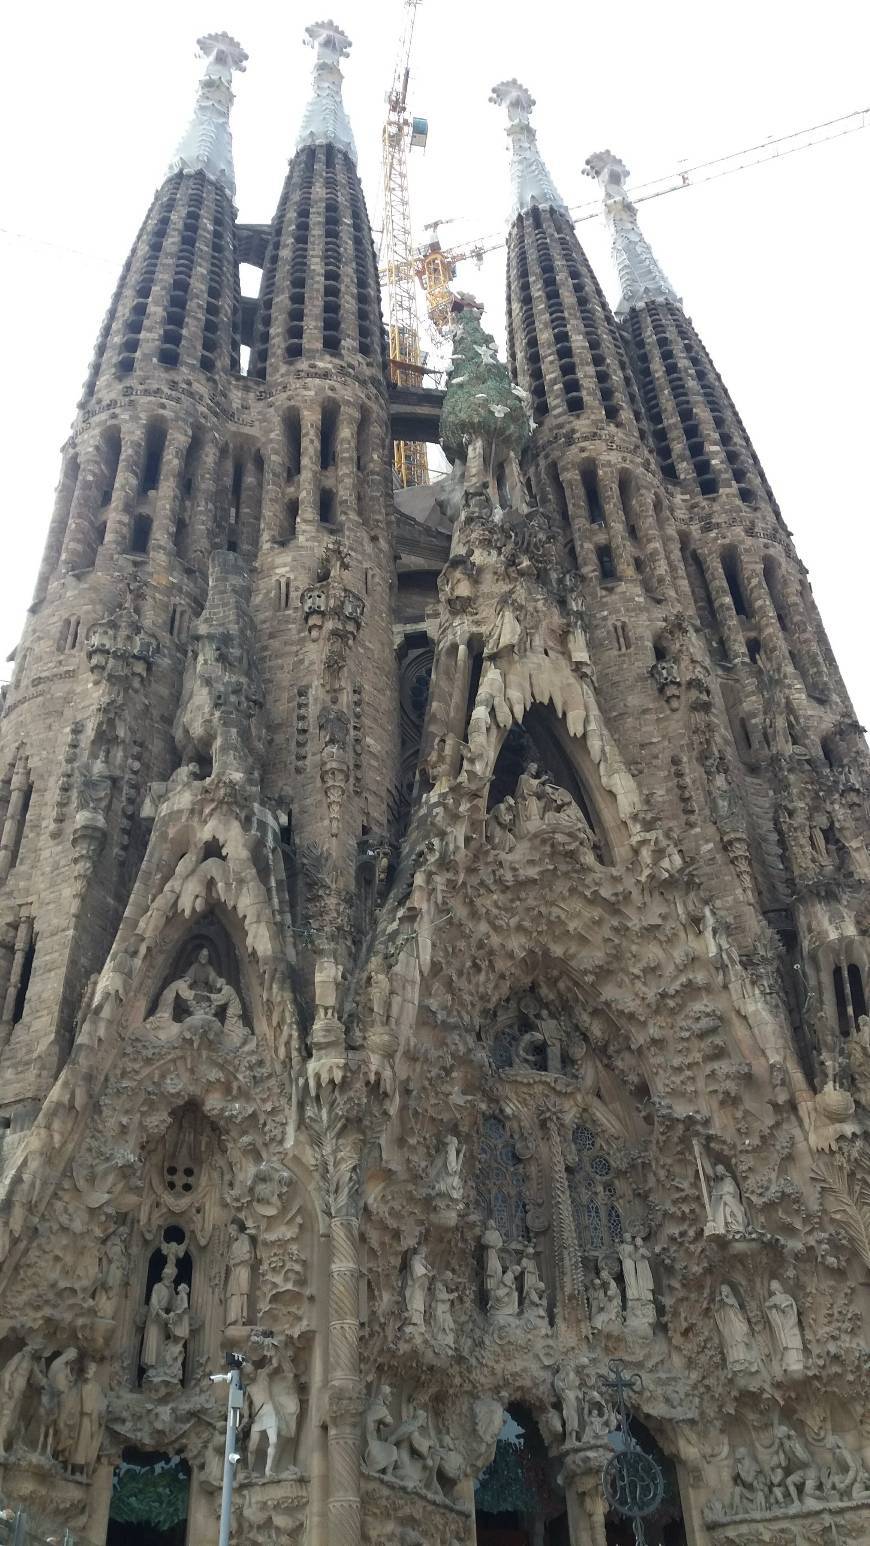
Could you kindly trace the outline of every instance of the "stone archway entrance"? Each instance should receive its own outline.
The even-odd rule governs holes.
[[[516,1404],[508,1407],[508,1416],[497,1444],[494,1458],[475,1484],[475,1517],[477,1546],[569,1546],[570,1539],[565,1499],[556,1477],[559,1466],[550,1459],[534,1418],[524,1406]]]
[[[182,1457],[128,1447],[123,1450],[121,1461],[114,1474],[106,1546],[185,1546],[187,1530],[190,1470]]]

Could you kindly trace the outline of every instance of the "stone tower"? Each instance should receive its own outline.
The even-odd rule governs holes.
[[[247,1392],[237,1448],[232,1540],[322,1546],[624,1546],[641,1491],[649,1546],[862,1542],[870,1535],[867,1272],[870,1267],[867,753],[786,527],[728,391],[641,233],[615,156],[589,157],[603,191],[623,297],[610,311],[540,153],[525,87],[503,81],[492,97],[507,109],[514,199],[508,242],[508,365],[501,362],[472,297],[455,299],[452,366],[439,408],[449,475],[429,489],[393,492],[391,434],[408,439],[410,412],[386,381],[377,269],[340,80],[350,40],[331,20],[310,27],[314,88],[270,227],[237,223],[229,123],[232,75],[247,57],[225,34],[199,40],[206,63],[193,118],[120,276],[64,459],[43,562],[0,723],[0,1498],[97,1542],[210,1543],[218,1533],[225,1399],[206,1377],[238,1356]],[[239,262],[263,269],[256,304],[240,299]]]

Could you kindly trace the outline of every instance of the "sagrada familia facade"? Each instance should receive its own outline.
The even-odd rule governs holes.
[[[868,753],[787,527],[728,390],[640,230],[621,161],[607,151],[586,162],[601,189],[623,293],[611,313],[540,153],[525,87],[506,80],[492,94],[507,113],[514,200],[508,241],[506,366],[470,297],[454,301],[453,362],[443,395],[389,385],[376,260],[340,83],[348,39],[329,21],[311,27],[315,87],[270,227],[237,224],[229,122],[232,76],[246,56],[225,34],[200,40],[206,63],[192,122],[142,224],[110,304],[68,444],[38,580],[0,719],[0,1495],[89,1543],[202,1546],[217,1539],[227,1391],[207,1378],[236,1357],[246,1390],[235,1463],[232,1541],[250,1546],[622,1546],[845,1546],[870,1540],[870,1107]],[[434,403],[450,474],[428,489],[393,491],[391,438],[410,439]],[[239,262],[263,269],[257,301],[241,300]]]

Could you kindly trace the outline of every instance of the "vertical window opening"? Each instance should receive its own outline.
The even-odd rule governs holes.
[[[597,473],[595,467],[588,464],[581,469],[581,478],[587,505],[588,514],[590,523],[594,525],[603,525],[605,520]]]
[[[843,972],[841,966],[836,966],[833,970],[833,982],[839,1030],[842,1037],[849,1038],[851,1026],[849,1017]]]
[[[290,409],[286,417],[285,425],[287,468],[287,479],[290,480],[299,475],[301,464],[301,424],[299,411],[295,409]]]
[[[751,637],[746,640],[747,653],[751,663],[756,664],[761,657],[762,651],[761,641],[756,637]]]
[[[867,1013],[867,1007],[860,967],[854,964],[849,964],[847,972],[847,976],[854,1021],[857,1025],[858,1020]]]
[[[598,562],[600,577],[603,581],[611,581],[617,578],[612,550],[609,544],[604,544],[596,547],[596,557]]]
[[[276,602],[278,610],[288,610],[290,603],[290,576],[279,576],[276,582]]]
[[[135,516],[133,523],[132,534],[129,550],[132,555],[143,555],[147,554],[149,547],[152,523],[150,516],[140,513]]]
[[[231,493],[231,524],[237,524],[240,516],[244,463],[243,458],[238,457],[234,460]]]
[[[119,433],[115,430],[109,430],[104,437],[102,449],[104,464],[104,482],[100,498],[100,504],[102,508],[108,507],[113,496],[121,450],[121,442]]]
[[[333,491],[326,489],[321,489],[319,503],[319,515],[320,523],[326,525],[334,525],[335,517],[335,495]]]
[[[23,1016],[35,958],[37,939],[35,931],[31,937],[22,966],[22,971],[16,995],[12,1019],[13,1025],[21,1022]]]
[[[637,533],[634,524],[634,494],[631,476],[626,472],[621,472],[618,481],[618,490],[625,520],[631,536],[636,539]]]
[[[750,613],[745,599],[741,582],[737,555],[735,549],[724,549],[720,556],[722,568],[737,615],[743,617],[749,617]]]
[[[139,493],[144,496],[157,489],[159,484],[162,459],[166,438],[166,426],[152,422],[148,427],[146,434],[145,451],[140,479]]]
[[[25,789],[11,847],[10,870],[17,865],[21,849],[28,814],[33,794],[33,785],[31,780]]]
[[[328,398],[323,404],[321,412],[320,449],[320,462],[321,470],[326,470],[335,465],[337,431],[339,411],[338,404]]]

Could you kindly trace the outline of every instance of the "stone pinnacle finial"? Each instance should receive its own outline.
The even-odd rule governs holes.
[[[590,155],[584,166],[584,173],[598,181],[603,191],[605,214],[612,233],[612,250],[620,282],[622,297],[616,309],[619,315],[647,300],[665,300],[680,305],[680,300],[658,263],[638,224],[636,208],[628,196],[626,186],[629,173],[624,163],[609,150]]]
[[[560,196],[540,154],[535,131],[529,118],[535,102],[529,91],[516,79],[502,81],[493,87],[489,100],[497,105],[506,107],[509,121],[507,131],[512,153],[511,175],[513,195],[512,218],[536,205],[553,207],[566,212],[566,206]]]
[[[201,171],[225,189],[232,200],[236,194],[229,115],[233,100],[232,73],[244,71],[248,56],[236,40],[225,33],[210,33],[197,39],[198,52],[208,61],[199,85],[193,116],[168,167],[168,176],[179,171],[189,175]]]
[[[331,20],[310,24],[306,29],[306,44],[316,50],[316,60],[313,73],[313,95],[305,110],[297,142],[297,150],[320,143],[332,143],[345,152],[355,164],[358,157],[353,136],[342,98],[342,74],[338,62],[350,52],[351,42],[347,35]]]

